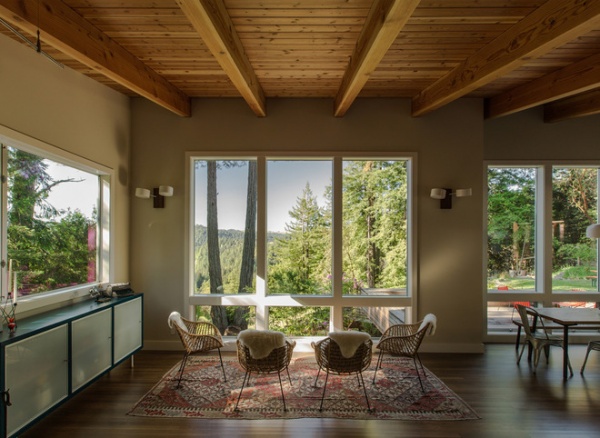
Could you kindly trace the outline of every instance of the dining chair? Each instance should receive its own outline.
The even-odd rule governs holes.
[[[169,315],[168,322],[169,327],[177,332],[184,347],[184,351],[179,373],[177,388],[179,388],[187,361],[190,355],[207,352],[216,349],[218,352],[225,383],[227,380],[220,349],[224,346],[219,329],[210,322],[202,321],[192,321],[182,317],[179,312],[174,311]]]
[[[238,406],[244,389],[249,383],[252,372],[259,374],[277,373],[280,386],[284,411],[288,411],[287,410],[281,377],[281,371],[286,370],[290,384],[292,386],[292,382],[288,367],[291,361],[296,342],[288,340],[283,333],[277,331],[248,329],[240,332],[236,341],[238,360],[240,365],[245,372],[242,384],[234,410],[238,411]]]
[[[371,412],[371,409],[362,373],[370,366],[372,355],[372,341],[370,335],[367,333],[355,331],[347,331],[343,332],[330,332],[328,337],[317,342],[310,343],[315,353],[315,358],[319,369],[313,386],[317,387],[318,380],[321,370],[324,370],[326,374],[319,411],[323,411],[323,405],[328,381],[330,373],[341,375],[348,374],[356,374],[357,378],[358,386],[362,386],[366,401],[368,411]]]
[[[594,350],[596,351],[600,351],[600,341],[590,341],[588,344],[586,353],[585,358],[583,364],[581,368],[580,374],[583,375],[590,351]]]
[[[554,346],[565,348],[563,337],[549,333],[550,330],[544,325],[544,321],[534,308],[525,306],[517,303],[517,309],[521,318],[521,322],[525,335],[522,342],[521,349],[516,363],[519,364],[523,354],[526,345],[529,345],[533,352],[533,373],[536,373],[542,348],[546,355],[546,361],[549,362],[549,347]],[[533,329],[530,318],[536,321],[536,330]],[[571,377],[573,373],[569,359],[568,366]]]
[[[418,354],[420,346],[426,334],[434,335],[437,322],[437,317],[433,314],[427,314],[423,320],[413,324],[398,324],[390,326],[382,335],[376,348],[379,350],[378,358],[373,379],[373,384],[375,384],[377,371],[381,369],[383,353],[387,353],[402,357],[412,358],[420,385],[424,393],[424,388],[417,363],[419,363],[424,376],[426,378],[425,370]]]

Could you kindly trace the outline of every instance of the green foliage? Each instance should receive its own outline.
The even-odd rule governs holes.
[[[489,277],[501,276],[510,270],[532,272],[534,268],[535,201],[536,172],[534,168],[489,168],[488,175],[488,265]],[[553,271],[558,272],[567,267],[581,264],[592,265],[596,259],[596,249],[592,242],[585,237],[585,229],[589,224],[597,221],[596,205],[597,201],[597,168],[554,168],[552,176],[553,185],[552,202],[553,236]]]
[[[95,227],[95,220],[89,220],[79,211],[59,211],[47,202],[51,190],[59,184],[73,182],[73,180],[53,180],[47,172],[48,165],[41,157],[9,147],[8,175],[9,187],[9,202],[7,235],[8,239],[7,250],[9,259],[17,261],[15,269],[19,274],[19,293],[23,294],[40,292],[76,284],[88,283],[88,265],[95,262],[95,250],[88,248],[88,232]]]
[[[269,328],[273,330],[281,331],[289,336],[326,336],[329,331],[330,308],[326,307],[271,307],[269,310]]]

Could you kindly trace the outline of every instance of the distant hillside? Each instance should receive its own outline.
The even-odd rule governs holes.
[[[221,263],[224,288],[226,292],[237,292],[237,287],[239,280],[239,272],[241,265],[241,256],[243,248],[244,231],[229,229],[227,230],[219,230],[219,244],[221,259]],[[195,271],[196,287],[202,291],[209,291],[209,286],[208,281],[207,236],[206,227],[201,225],[196,225],[195,230]],[[268,232],[267,237],[267,243],[271,242],[277,238],[285,238],[288,234]]]

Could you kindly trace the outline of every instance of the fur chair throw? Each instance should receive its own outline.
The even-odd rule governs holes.
[[[252,358],[257,359],[262,359],[267,357],[274,349],[282,347],[285,345],[285,335],[279,331],[261,330],[248,329],[240,332],[237,338],[242,344],[248,348]]]
[[[355,331],[345,331],[341,332],[331,332],[327,335],[339,346],[341,354],[345,358],[352,358],[361,344],[371,339],[370,335],[367,333]]]
[[[437,319],[435,315],[430,313],[425,316],[419,328],[419,331],[423,329],[427,324],[431,324],[427,334],[430,335],[434,335],[436,329]]]
[[[179,312],[173,311],[170,315],[168,319],[168,324],[171,329],[171,332],[174,333],[174,327],[173,325],[175,324],[181,328],[184,332],[188,332],[188,329],[181,318],[181,316]]]

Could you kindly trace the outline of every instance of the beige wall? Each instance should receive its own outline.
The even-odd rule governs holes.
[[[34,51],[0,34],[1,65],[0,70],[0,125],[97,163],[114,171],[112,199],[114,228],[111,237],[113,252],[113,281],[127,281],[129,277],[129,168],[130,116],[129,99],[68,68],[61,69]]]
[[[419,316],[432,312],[439,317],[439,328],[435,337],[427,340],[427,348],[439,351],[482,351],[482,282],[481,265],[482,243],[482,190],[483,129],[481,100],[464,99],[423,118],[415,119],[410,116],[410,101],[403,99],[358,99],[344,118],[333,118],[331,99],[281,99],[267,101],[268,115],[265,119],[254,116],[244,101],[237,99],[198,99],[193,101],[192,118],[180,118],[143,99],[134,99],[132,106],[132,187],[155,187],[161,184],[174,185],[175,197],[166,199],[166,209],[153,209],[150,201],[132,199],[132,243],[131,280],[136,290],[145,292],[146,346],[164,346],[170,342],[178,343],[166,328],[167,315],[173,310],[184,312],[184,215],[185,153],[189,151],[338,151],[395,151],[417,153],[417,209],[418,215],[417,262],[418,266]],[[428,197],[431,187],[473,187],[474,197],[456,200],[453,210],[439,210],[439,202]]]
[[[592,160],[600,160],[600,114],[549,124],[543,122],[543,109],[539,107],[530,110],[521,112],[502,118],[491,120],[485,122],[485,146],[484,159],[489,160]]]

